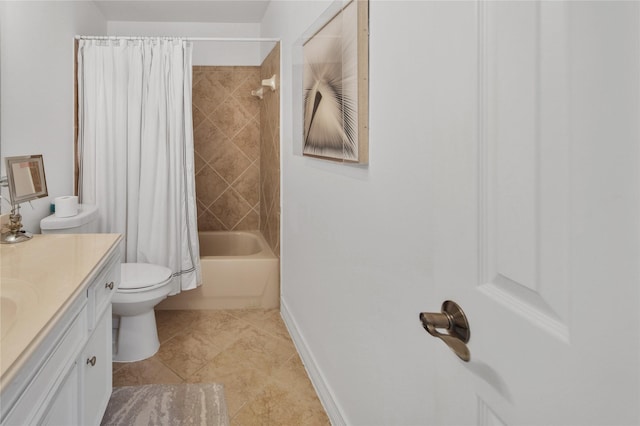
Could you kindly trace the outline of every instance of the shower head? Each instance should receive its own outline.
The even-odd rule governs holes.
[[[271,78],[262,80],[262,86],[269,87],[270,87],[272,91],[275,91],[276,89],[276,75],[274,74]]]
[[[272,92],[276,90],[276,75],[274,74],[271,78],[262,80],[261,85],[265,87],[270,87]],[[264,94],[264,89],[265,88],[261,87],[259,88],[251,91],[251,95],[254,96],[258,97],[263,100]]]

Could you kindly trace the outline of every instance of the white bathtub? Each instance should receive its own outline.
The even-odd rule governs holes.
[[[256,308],[270,309],[279,307],[279,260],[273,253],[259,231],[212,231],[199,233],[202,276],[202,285],[194,290],[185,291],[175,296],[170,296],[158,305],[155,309],[233,309]]]

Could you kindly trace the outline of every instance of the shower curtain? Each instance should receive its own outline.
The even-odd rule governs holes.
[[[173,294],[195,288],[201,281],[196,216],[191,90],[191,42],[178,38],[109,39],[78,40],[78,118],[79,196],[81,203],[98,205],[100,232],[123,233],[126,242],[124,258],[126,262],[151,263],[169,267],[173,272]]]

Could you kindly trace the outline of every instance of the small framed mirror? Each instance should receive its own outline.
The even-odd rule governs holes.
[[[11,201],[14,205],[24,202],[48,196],[43,160],[42,155],[29,155],[31,156],[9,157],[6,158],[7,179]]]

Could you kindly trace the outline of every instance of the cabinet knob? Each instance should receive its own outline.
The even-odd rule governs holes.
[[[113,290],[114,286],[114,282],[112,281],[110,282],[105,284],[105,288],[108,288],[109,290]]]
[[[95,355],[92,357],[87,359],[86,364],[88,365],[95,366],[97,360]]]

